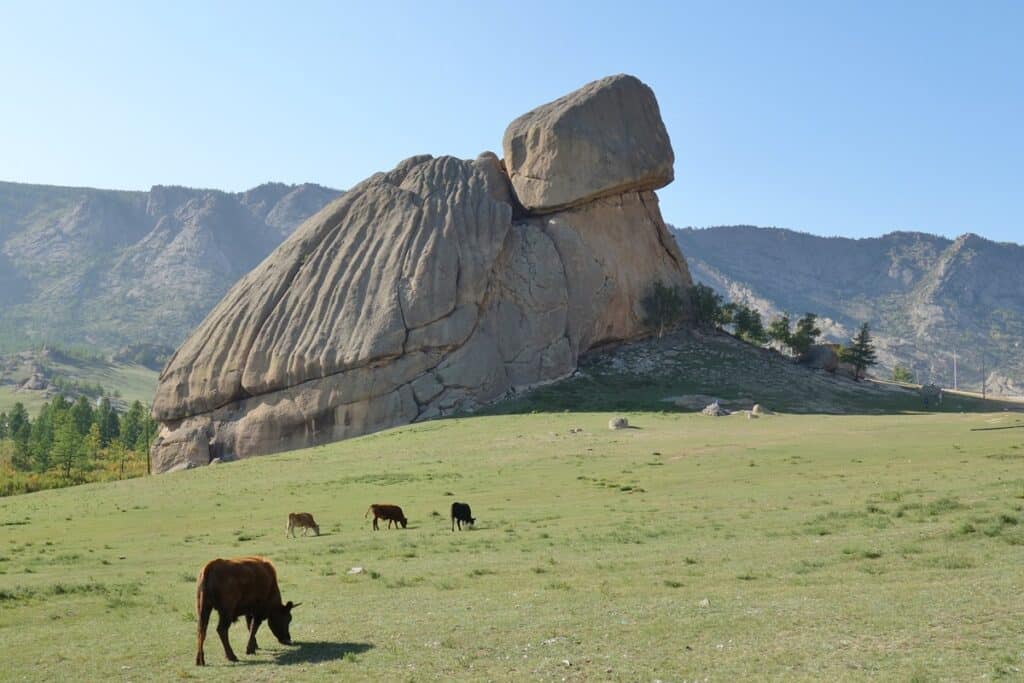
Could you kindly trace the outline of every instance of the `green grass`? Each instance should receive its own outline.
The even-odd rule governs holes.
[[[1020,421],[1017,415],[772,416],[758,420],[655,413],[628,413],[633,430],[607,431],[608,414],[557,413],[448,420],[401,428],[330,446],[157,477],[44,492],[0,500],[0,635],[5,679],[16,680],[534,680],[970,680],[1021,677],[1020,596],[1024,550],[1024,475],[1017,460],[988,457],[1014,451],[1022,430],[969,431],[994,419]],[[205,670],[194,667],[194,575],[207,559],[261,553],[276,561],[285,600],[297,600],[291,648],[277,644],[264,627],[258,654],[229,665],[211,629]],[[371,502],[400,503],[411,521],[407,530],[373,532],[363,514]],[[320,537],[284,539],[287,512],[312,511],[323,529]],[[478,520],[476,530],[451,533],[447,510],[452,500],[469,501]],[[244,623],[230,631],[235,651],[244,651]]]

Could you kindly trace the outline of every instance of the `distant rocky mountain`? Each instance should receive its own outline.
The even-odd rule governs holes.
[[[42,342],[88,345],[111,350],[130,344],[178,345],[238,279],[253,268],[308,217],[342,194],[338,191],[312,184],[294,185],[268,183],[241,193],[158,185],[147,192],[116,191],[0,182],[0,349]]]
[[[1024,395],[1024,247],[1011,243],[996,243],[968,233],[953,240],[924,233],[898,232],[870,239],[825,238],[783,229],[746,226],[728,226],[703,229],[674,229],[674,235],[687,258],[692,277],[713,287],[729,299],[747,301],[769,317],[784,311],[797,315],[812,311],[826,318],[822,327],[829,339],[846,342],[861,322],[869,321],[879,346],[882,375],[898,363],[914,370],[920,382],[935,382],[948,387],[954,384],[954,352],[957,360],[957,382],[962,389],[981,390],[983,374],[989,391],[1005,395]]]

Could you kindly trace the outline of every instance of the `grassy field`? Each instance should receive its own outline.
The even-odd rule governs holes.
[[[653,412],[628,414],[633,428],[611,433],[607,414],[534,414],[457,419],[401,428],[335,445],[146,479],[78,487],[0,500],[0,638],[4,680],[324,680],[657,680],[947,680],[1019,678],[1024,665],[1020,598],[1024,585],[1024,417],[1012,413],[860,416],[786,415],[718,418]],[[279,646],[264,626],[258,654],[229,665],[214,634],[207,642],[207,669],[195,668],[194,581],[199,566],[210,558],[262,553],[277,563],[284,599],[301,601],[292,626],[293,646]],[[373,532],[363,514],[371,502],[400,503],[411,521],[407,530]],[[284,539],[288,511],[312,511],[325,532],[319,538]],[[452,534],[446,512],[453,499],[471,503],[479,524],[475,530]],[[230,633],[236,651],[244,650],[244,623]]]

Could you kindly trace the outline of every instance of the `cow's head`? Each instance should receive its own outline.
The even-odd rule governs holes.
[[[318,536],[320,535],[320,529],[319,525],[314,525],[313,528],[317,537]]]
[[[403,516],[400,520],[401,525],[404,530],[407,526],[407,520],[408,519]]]
[[[470,517],[469,522],[470,526],[475,526],[475,517]]]
[[[270,629],[279,642],[286,645],[291,644],[289,627],[292,617],[290,611],[300,603],[289,602],[272,611],[268,618],[268,624]]]

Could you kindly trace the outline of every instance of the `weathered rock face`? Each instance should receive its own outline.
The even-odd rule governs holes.
[[[312,217],[260,265],[238,282],[176,353],[163,372],[154,403],[154,414],[164,425],[152,451],[153,471],[159,472],[322,443],[478,407],[517,389],[563,377],[575,369],[579,354],[595,346],[645,334],[640,300],[656,279],[679,287],[691,284],[685,262],[660,215],[656,196],[650,191],[628,191],[581,203],[563,212],[512,218],[517,196],[497,156],[487,152],[474,161],[426,156],[408,158],[390,172],[376,174]]]
[[[553,211],[573,206],[601,197],[632,191],[655,190],[673,181],[674,156],[653,91],[636,78],[628,75],[617,75],[593,82],[566,96],[537,108],[513,121],[505,132],[503,145],[508,171],[517,196],[525,208],[536,213]]]

